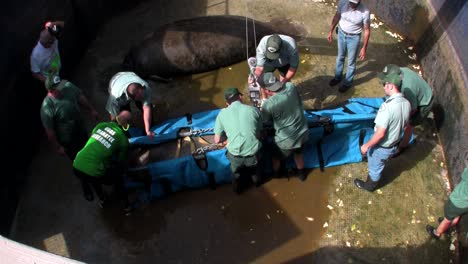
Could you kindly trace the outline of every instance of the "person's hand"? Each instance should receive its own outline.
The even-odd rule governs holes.
[[[327,39],[329,43],[331,43],[333,39],[333,33],[332,32],[334,31],[330,31],[328,34]]]
[[[365,157],[367,154],[369,147],[365,144],[360,147],[361,154]]]
[[[155,133],[152,131],[148,130],[147,132],[146,130],[146,134],[150,139],[151,140],[155,139],[154,138]]]
[[[361,60],[364,60],[366,55],[366,49],[364,48],[362,48],[360,52],[359,57]]]
[[[256,83],[256,78],[254,77],[255,76],[249,75],[248,80],[248,84],[251,85],[255,83]]]

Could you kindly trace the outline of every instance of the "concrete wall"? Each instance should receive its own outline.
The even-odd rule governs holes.
[[[416,43],[416,51],[423,70],[423,75],[433,89],[435,101],[435,117],[440,133],[440,138],[444,147],[449,172],[453,182],[458,184],[464,165],[463,158],[464,152],[468,150],[468,112],[466,107],[468,103],[467,79],[468,59],[468,49],[466,43],[468,43],[468,6],[465,0],[416,0],[412,1],[402,0],[387,1],[371,0],[363,0],[373,13],[391,27]]]
[[[461,173],[464,168],[464,154],[468,149],[468,91],[467,87],[468,51],[468,6],[466,0],[416,0],[412,1],[404,0],[385,1],[375,0],[364,0],[374,14],[403,35],[408,37],[416,43],[416,52],[421,63],[424,76],[433,89],[435,98],[435,105],[434,110],[436,123],[439,128],[439,134],[444,150],[450,177],[453,184],[457,184],[460,180]],[[467,237],[468,229],[468,220],[465,216],[459,225],[459,234],[461,261],[468,264],[468,241]]]
[[[29,66],[30,53],[35,45],[45,22],[49,20],[65,20],[65,28],[63,36],[60,40],[60,46],[63,68],[61,73],[64,78],[68,78],[73,70],[73,66],[79,61],[89,42],[94,38],[99,26],[111,15],[126,9],[132,5],[136,5],[140,1],[110,0],[34,0],[24,0],[19,2],[15,1],[5,1],[0,11],[0,22],[2,33],[2,41],[0,41],[0,79],[2,86],[0,90],[1,136],[6,157],[2,161],[1,167],[13,173],[2,173],[0,181],[0,205],[2,209],[2,216],[0,220],[0,234],[8,235],[12,218],[15,212],[22,184],[28,172],[30,161],[38,146],[39,139],[43,134],[38,111],[46,92],[42,84],[31,77]]]

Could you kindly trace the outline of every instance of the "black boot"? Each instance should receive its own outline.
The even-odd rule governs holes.
[[[355,179],[354,182],[357,187],[361,189],[368,190],[366,191],[372,192],[376,189],[378,182],[374,181],[368,176],[366,181],[365,182],[359,179]]]
[[[298,178],[302,181],[305,181],[307,178],[307,171],[306,173],[305,169],[299,169],[297,173]]]
[[[236,173],[236,174],[233,175],[232,186],[233,190],[236,194],[240,194],[241,192],[241,186],[240,175]]]

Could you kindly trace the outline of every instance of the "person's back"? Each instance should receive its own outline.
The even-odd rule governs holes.
[[[401,67],[402,81],[402,92],[405,97],[411,103],[412,109],[416,109],[418,106],[422,106],[429,105],[432,99],[432,91],[430,87],[426,81],[417,73],[406,67]]]
[[[91,176],[99,177],[104,176],[113,162],[116,162],[123,165],[126,164],[129,144],[127,137],[116,122],[101,122],[93,130],[91,136],[81,151],[79,151],[72,165],[77,169]]]
[[[376,125],[379,125],[386,128],[386,132],[379,144],[385,147],[393,145],[401,140],[403,133],[405,127],[409,121],[409,116],[411,107],[408,101],[400,92],[396,94],[391,96],[384,102],[385,106],[380,107],[388,109],[380,111],[379,112],[376,117],[375,121]]]
[[[252,106],[246,105],[239,101],[235,101],[226,108],[222,109],[219,114],[219,121],[223,130],[225,131],[228,141],[227,148],[231,154],[241,156],[249,156],[255,154],[261,146],[261,144],[258,138],[262,124],[260,120],[260,114],[256,108]]]
[[[58,138],[60,143],[68,143],[73,140],[75,131],[83,126],[81,116],[79,101],[79,96],[81,95],[81,91],[72,83],[66,80],[63,80],[58,84],[57,89],[61,92],[61,96],[58,98],[47,96],[44,99],[41,108],[41,119],[44,127],[54,129]]]
[[[307,125],[307,121],[304,113],[302,101],[296,89],[292,83],[288,82],[283,89],[268,99],[264,104],[262,108],[264,119],[264,121],[272,120],[275,131],[275,142],[282,148],[289,149],[296,148],[301,142],[299,141],[308,130]]]

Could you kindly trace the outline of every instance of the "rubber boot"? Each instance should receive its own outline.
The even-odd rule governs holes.
[[[376,181],[374,181],[368,176],[366,181],[365,182],[359,179],[355,179],[354,182],[357,187],[361,189],[363,189],[370,192],[373,192],[376,188],[378,184],[378,182]]]

